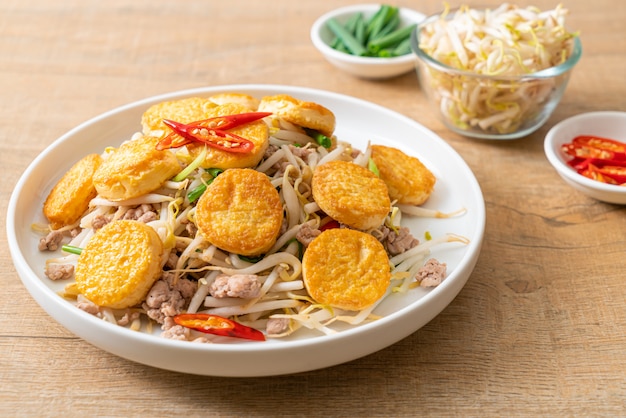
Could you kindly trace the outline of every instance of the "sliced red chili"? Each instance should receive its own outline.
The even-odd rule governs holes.
[[[245,113],[221,116],[211,118],[190,123],[189,125],[198,126],[222,130],[226,130],[231,129],[259,120],[272,114],[271,112],[249,112]]]
[[[580,146],[592,148],[598,150],[607,151],[613,153],[613,159],[626,159],[626,144],[616,140],[589,135],[581,135],[576,137],[572,140],[572,144],[576,146]]]
[[[171,120],[165,119],[162,121],[173,130],[157,144],[156,149],[161,150],[180,147],[195,142],[199,142],[224,151],[239,153],[246,153],[252,151],[254,145],[251,141],[226,131],[261,119],[272,114],[269,112],[248,112],[248,113],[220,116],[185,124]]]
[[[562,146],[562,150],[564,153],[577,158],[581,158],[585,159],[590,158],[599,159],[612,160],[616,159],[615,152],[609,150],[601,149],[581,144],[568,143]]]
[[[626,167],[620,166],[611,166],[607,165],[600,167],[598,167],[592,164],[589,167],[592,172],[600,176],[604,179],[609,179],[613,180],[610,184],[622,184],[626,183]]]
[[[220,316],[209,314],[198,313],[194,314],[180,314],[173,317],[176,324],[205,333],[217,335],[261,341],[265,341],[265,336],[261,331]]]
[[[616,140],[589,135],[581,135],[574,138],[571,143],[565,144],[561,146],[562,151],[573,158],[566,163],[572,167],[580,174],[594,180],[610,184],[626,184],[626,144]]]
[[[320,227],[320,231],[324,231],[330,229],[339,228],[340,226],[339,222],[335,220],[332,220],[328,222]]]
[[[251,151],[254,147],[254,143],[247,139],[231,133],[217,129],[209,128],[188,124],[184,124],[170,120],[164,119],[163,122],[172,129],[175,133],[192,142],[199,142],[221,150],[236,153],[246,153]]]
[[[607,160],[595,158],[584,158],[575,157],[566,163],[573,168],[577,170],[581,170],[585,169],[588,165],[592,164],[596,166],[596,167],[611,166],[626,167],[626,160]]]

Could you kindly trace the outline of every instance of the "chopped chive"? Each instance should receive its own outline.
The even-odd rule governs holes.
[[[307,135],[315,140],[317,144],[325,148],[330,148],[332,145],[332,139],[315,130],[307,128],[304,128],[305,131]]]
[[[207,185],[205,184],[201,184],[195,188],[188,193],[187,197],[190,203],[194,202],[201,197],[202,194],[206,191]]]
[[[367,51],[364,46],[360,44],[356,38],[340,24],[334,19],[329,19],[327,23],[328,27],[342,42],[346,47],[353,55],[362,56],[366,55]]]
[[[363,16],[361,12],[359,12],[349,17],[344,26],[346,30],[353,34],[355,33],[359,20],[363,20]]]
[[[374,41],[374,40],[385,36],[399,28],[400,20],[399,13],[394,13],[389,20],[377,34],[374,38],[371,37],[367,40],[370,42]]]
[[[401,42],[410,35],[417,25],[414,24],[398,29],[387,35],[383,37],[377,39],[371,42],[368,46],[369,52],[376,53],[382,49],[395,46]]]
[[[378,177],[380,177],[380,173],[378,168],[375,162],[372,158],[369,158],[368,163],[368,169],[372,172]]]
[[[366,34],[366,22],[362,15],[359,16],[361,17],[357,20],[356,25],[354,31],[355,38],[361,43],[361,45],[365,46]]]
[[[211,176],[215,178],[216,177],[224,171],[223,169],[219,168],[209,168],[204,170],[209,173]]]
[[[176,182],[179,182],[183,180],[188,176],[196,169],[197,169],[204,160],[207,154],[207,147],[205,146],[198,155],[191,163],[175,176],[172,180]]]
[[[263,256],[247,256],[241,255],[239,254],[238,256],[241,260],[252,263],[256,263],[263,259]]]
[[[398,56],[405,55],[411,52],[410,42],[410,38],[407,38],[402,41],[394,48],[392,52],[393,56]]]
[[[356,30],[357,25],[359,20],[362,20],[362,14],[359,12],[349,17],[344,26],[346,30],[354,35]],[[330,46],[335,49],[339,50],[343,52],[349,53],[349,52],[342,41],[339,37],[335,37],[332,41]]]
[[[62,251],[73,254],[80,255],[82,252],[82,248],[70,245],[62,245]]]
[[[367,34],[367,40],[375,38],[380,31],[384,25],[391,6],[383,4],[376,12],[368,21],[366,34]]]

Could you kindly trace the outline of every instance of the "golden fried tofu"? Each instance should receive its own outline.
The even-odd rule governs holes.
[[[333,134],[336,122],[333,112],[321,105],[311,102],[302,101],[286,94],[281,95],[267,96],[262,98],[258,108],[259,111],[268,112],[272,112],[274,115],[282,118],[288,122],[298,126],[315,130],[330,138]]]
[[[341,161],[332,161],[316,167],[312,180],[312,191],[314,199],[325,213],[332,218],[350,227],[361,230],[368,230],[381,226],[389,212],[391,203],[385,183],[369,170],[351,162]]]
[[[219,168],[223,169],[236,168],[247,168],[256,166],[262,158],[269,144],[269,129],[266,123],[262,120],[258,120],[226,131],[249,140],[254,144],[253,151],[246,153],[236,153],[222,150],[211,147],[207,147],[207,154],[201,166],[205,168]],[[250,112],[250,109],[238,103],[224,103],[226,104],[216,106],[209,111],[206,118],[238,114]],[[187,145],[191,158],[195,158],[201,151],[204,146],[203,144],[191,144]]]
[[[161,274],[161,259],[163,251],[163,245],[159,236],[151,227],[139,221],[127,220],[119,220],[110,223],[98,231],[87,243],[78,259],[75,271],[75,279],[78,290],[88,299],[99,306],[120,309],[132,307],[142,302],[151,287]]]
[[[256,111],[259,105],[260,100],[248,94],[238,93],[219,93],[209,97],[209,100],[219,105],[230,103],[236,103],[242,105],[246,107],[251,111]]]
[[[141,121],[144,135],[149,135],[156,131],[169,132],[169,128],[163,124],[162,120],[167,119],[174,120],[181,123],[188,123],[209,118],[209,110],[217,106],[217,104],[208,98],[192,97],[183,99],[162,102],[151,106],[143,113]],[[160,133],[155,133],[154,136],[160,136]]]
[[[324,231],[311,242],[305,251],[302,262],[304,284],[308,292],[316,302],[345,310],[357,311],[369,307],[382,297],[390,283],[391,274],[388,256],[382,244],[373,236],[364,232],[343,228],[337,228]]]
[[[436,180],[433,174],[418,158],[410,156],[398,149],[380,145],[371,145],[371,157],[374,161],[379,171],[380,177],[385,183],[389,191],[390,198],[401,204],[420,205],[424,203],[429,197],[433,190]]]
[[[114,201],[120,201],[140,196],[151,192],[157,189],[181,170],[181,166],[174,154],[168,150],[155,150],[159,138],[144,136],[123,144],[106,159],[94,173],[93,180],[96,190],[101,197]]]
[[[52,228],[56,229],[76,223],[88,208],[89,203],[97,194],[96,190],[93,183],[93,175],[102,162],[101,156],[97,154],[91,154],[84,157],[72,166],[57,183],[50,192],[45,201],[43,207],[43,212],[50,223]]]
[[[266,175],[253,169],[229,169],[217,176],[200,198],[197,204],[195,216],[196,223],[205,239],[217,247],[230,252],[243,255],[257,255],[265,253],[273,246],[280,232],[283,219],[283,207],[278,193]]]

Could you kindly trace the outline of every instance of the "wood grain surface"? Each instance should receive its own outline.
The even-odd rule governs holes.
[[[0,416],[92,416],[97,417],[146,416],[624,416],[626,412],[626,213],[623,207],[597,202],[571,189],[557,175],[543,155],[543,139],[549,128],[564,118],[591,110],[626,110],[626,4],[621,0],[567,0],[562,4],[569,9],[568,26],[582,34],[583,54],[559,107],[540,130],[520,140],[498,142],[469,140],[445,129],[427,103],[414,73],[379,82],[356,79],[334,68],[321,57],[309,41],[309,29],[315,18],[330,9],[360,1],[275,1],[55,0],[3,0],[0,4],[0,197],[1,291],[0,302]],[[60,326],[39,307],[21,283],[7,249],[5,218],[10,193],[27,165],[55,139],[82,122],[112,108],[153,95],[202,86],[246,83],[304,86],[342,93],[371,101],[411,117],[440,135],[469,163],[483,190],[487,212],[486,234],[480,258],[468,282],[456,299],[436,318],[409,337],[381,351],[343,365],[295,375],[266,378],[218,378],[179,374],[132,363],[89,345]],[[444,7],[439,0],[397,0],[397,4],[432,14]],[[556,1],[521,1],[517,4],[553,8]],[[483,0],[477,4],[495,6],[499,2]]]

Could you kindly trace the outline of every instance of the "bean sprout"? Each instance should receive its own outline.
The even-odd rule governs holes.
[[[565,63],[572,55],[576,34],[567,31],[564,25],[568,11],[560,5],[550,11],[541,11],[534,7],[522,8],[505,3],[495,9],[476,10],[464,5],[454,12],[447,9],[437,18],[432,19],[419,28],[419,54],[425,54],[445,67],[427,66],[421,74],[425,82],[433,88],[433,95],[438,101],[441,112],[448,121],[461,130],[475,129],[491,134],[504,134],[518,131],[527,121],[541,119],[542,110],[554,95],[560,95],[569,77],[566,67],[541,76],[537,72]]]

